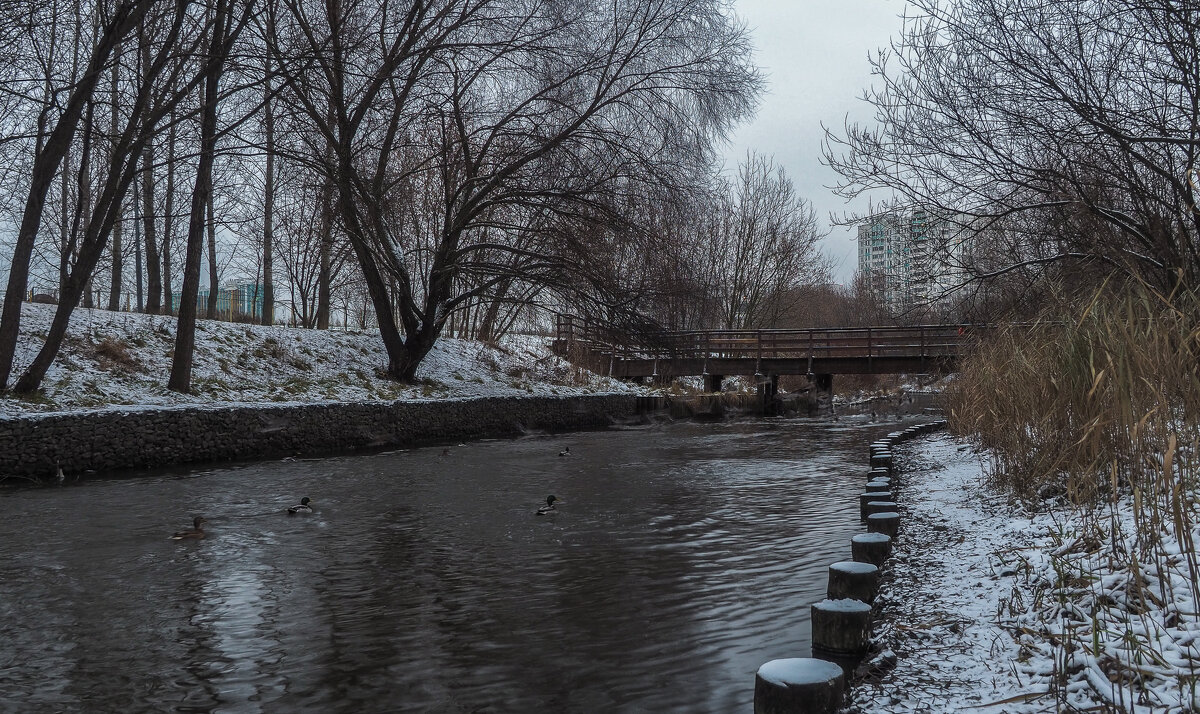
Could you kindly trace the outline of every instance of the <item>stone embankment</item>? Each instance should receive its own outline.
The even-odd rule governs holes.
[[[501,397],[413,402],[338,403],[198,408],[116,409],[0,418],[0,477],[50,479],[59,466],[69,477],[89,470],[98,472],[159,467],[183,463],[245,460],[295,455],[316,455],[367,449],[417,445],[476,438],[516,436],[529,431],[565,431],[603,427],[664,406],[662,398],[613,394],[560,397]]]

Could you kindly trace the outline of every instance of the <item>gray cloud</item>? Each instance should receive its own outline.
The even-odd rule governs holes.
[[[810,200],[823,222],[831,212],[838,215],[848,210],[866,210],[865,199],[848,205],[825,187],[836,183],[837,175],[821,164],[822,123],[836,129],[842,127],[848,115],[851,121],[866,122],[872,118],[870,107],[859,98],[872,81],[868,57],[898,33],[905,4],[899,0],[736,0],[735,9],[752,31],[757,61],[767,76],[768,88],[756,119],[737,129],[725,154],[730,171],[749,149],[774,156],[792,178],[799,194]],[[835,280],[849,283],[856,269],[856,249],[851,228],[833,227],[823,246],[835,263]]]

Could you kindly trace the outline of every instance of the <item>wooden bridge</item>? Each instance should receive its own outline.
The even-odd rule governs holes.
[[[593,322],[566,315],[558,315],[554,350],[571,361],[603,374],[621,378],[705,376],[706,387],[719,384],[724,376],[755,375],[775,381],[779,375],[808,375],[827,389],[833,374],[931,373],[952,371],[965,341],[983,327],[978,325],[922,325],[907,327],[888,327],[647,332],[635,339],[613,333]]]

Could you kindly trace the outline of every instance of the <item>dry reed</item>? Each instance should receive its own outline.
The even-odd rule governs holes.
[[[1192,711],[1197,703],[1198,652],[1186,634],[1197,628],[1200,577],[1194,545],[1200,496],[1200,299],[1193,293],[1162,294],[1142,285],[1115,287],[1106,285],[1085,300],[1057,300],[1036,321],[995,328],[982,333],[947,394],[952,429],[975,437],[995,458],[989,475],[994,484],[1030,504],[1056,500],[1067,508],[1045,589],[1042,618],[1057,635],[1051,638],[1060,681],[1060,708],[1067,708],[1067,682],[1087,681],[1099,700],[1119,709],[1141,703],[1160,711]]]

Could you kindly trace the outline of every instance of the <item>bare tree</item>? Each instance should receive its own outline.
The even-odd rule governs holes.
[[[263,194],[262,273],[263,308],[260,322],[264,325],[272,325],[275,320],[274,303],[275,299],[274,282],[274,222],[276,159],[275,134],[275,110],[273,102],[273,71],[271,53],[263,52],[264,78],[262,119],[263,123],[265,160]],[[269,36],[275,34],[274,18],[278,3],[267,1],[265,14],[265,29]]]
[[[206,226],[212,226],[212,168],[215,157],[218,125],[217,109],[220,98],[220,82],[232,47],[249,20],[254,0],[216,0],[211,12],[210,33],[206,41],[206,61],[196,78],[204,82],[200,118],[201,143],[188,227],[185,263],[171,373],[166,387],[173,391],[189,393],[191,387],[192,358],[194,349],[201,254]],[[209,268],[216,272],[212,260]]]
[[[493,0],[446,0],[411,6],[398,16],[388,9],[363,15],[341,14],[350,7],[327,5],[318,28],[299,1],[288,2],[290,29],[279,33],[304,48],[293,56],[313,58],[311,67],[299,65],[281,41],[278,52],[292,83],[292,95],[314,133],[332,145],[337,163],[318,167],[337,187],[338,216],[353,248],[374,303],[393,378],[409,382],[452,314],[511,280],[513,264],[531,276],[586,272],[583,247],[568,245],[569,233],[535,251],[495,237],[544,225],[614,220],[613,206],[624,185],[689,181],[704,167],[712,141],[751,109],[758,79],[749,65],[746,34],[721,5],[695,0],[633,0],[544,4]],[[437,231],[418,235],[385,220],[395,205],[420,198],[393,190],[412,181],[437,189]],[[550,213],[565,220],[533,222],[529,218]],[[498,252],[520,257],[516,262],[492,260]],[[372,70],[365,76],[346,72],[350,66]],[[466,270],[478,279],[460,280]]]
[[[20,320],[20,303],[27,289],[30,260],[50,185],[75,135],[83,109],[90,102],[104,67],[120,41],[136,28],[154,0],[123,0],[106,16],[81,77],[71,86],[65,103],[59,104],[53,94],[45,97],[45,102],[38,118],[37,144],[28,193],[14,248],[0,321],[0,388],[6,387],[11,373]]]
[[[975,271],[985,277],[1004,275],[1019,267],[1037,271],[1052,263],[1104,265],[1167,286],[1200,279],[1200,211],[1196,211],[1197,187],[1187,180],[1195,173],[1200,142],[1200,7],[1168,0],[1093,0],[1065,3],[1054,0],[966,0],[954,3],[914,0],[915,11],[898,41],[874,61],[880,85],[865,97],[876,108],[876,126],[848,126],[843,136],[827,133],[826,159],[845,178],[839,192],[848,197],[880,189],[906,204],[919,205],[947,216],[960,216],[964,229],[978,231],[981,242],[1018,238],[1012,265]]]
[[[123,201],[136,175],[144,147],[153,135],[159,123],[195,86],[194,81],[176,86],[175,79],[185,64],[178,59],[192,56],[196,48],[181,35],[192,19],[187,2],[180,2],[173,5],[162,4],[155,19],[163,28],[148,76],[154,79],[150,82],[138,82],[129,88],[129,96],[125,103],[129,108],[124,125],[114,141],[98,185],[99,190],[89,210],[85,227],[80,234],[77,258],[63,284],[62,293],[45,342],[14,387],[18,393],[32,392],[39,387],[64,338],[71,314],[81,299],[90,295],[89,285],[116,222],[121,219]]]
[[[726,329],[774,326],[797,297],[797,288],[827,282],[829,272],[827,262],[818,250],[817,242],[821,235],[815,214],[808,202],[798,196],[783,169],[767,157],[751,153],[739,166],[736,178],[731,182],[721,181],[707,219],[700,226],[702,240],[698,246],[706,290],[717,302],[719,324]]]

